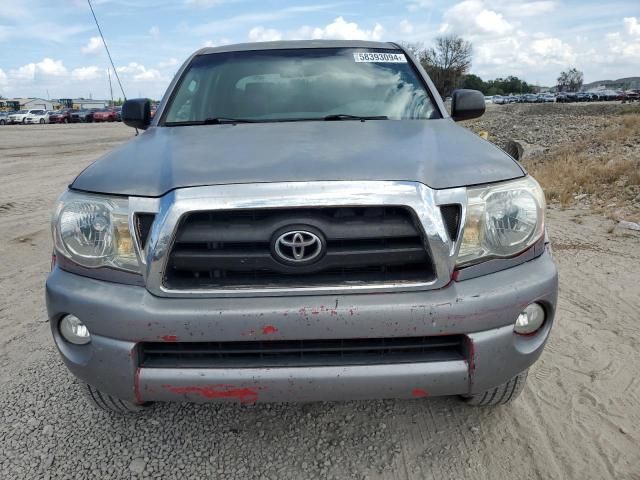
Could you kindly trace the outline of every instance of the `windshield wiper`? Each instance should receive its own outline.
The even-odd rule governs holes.
[[[247,123],[255,123],[259,121],[249,119],[235,118],[221,117],[212,117],[204,120],[201,124],[224,124]]]
[[[359,120],[363,121],[368,120],[388,120],[388,116],[361,116],[346,114],[332,114],[324,117],[323,116],[323,120],[328,121],[354,120]]]
[[[255,123],[260,121],[248,119],[233,118],[223,117],[212,117],[202,120],[183,121],[169,122],[165,122],[165,126],[184,126],[205,125],[226,124],[249,123]]]

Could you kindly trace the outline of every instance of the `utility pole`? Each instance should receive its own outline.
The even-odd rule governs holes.
[[[115,106],[114,105],[113,94],[112,84],[111,82],[110,69],[107,69],[108,75],[110,92],[111,100],[111,107]]]

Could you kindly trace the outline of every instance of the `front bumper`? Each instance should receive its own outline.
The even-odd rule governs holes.
[[[510,269],[451,284],[438,290],[397,293],[247,298],[161,298],[151,295],[145,288],[111,283],[72,274],[55,267],[47,281],[47,305],[54,339],[67,366],[80,379],[111,395],[131,401],[203,401],[234,400],[242,402],[331,400],[414,397],[478,393],[503,383],[532,365],[539,357],[552,327],[557,297],[557,271],[549,253],[545,252],[540,257]],[[207,369],[139,368],[137,346],[138,342],[172,342],[371,338],[444,335],[463,334],[468,338],[466,360],[425,363],[313,367]],[[513,334],[513,323],[523,308],[536,300],[547,310],[547,321],[537,334],[524,337]],[[79,317],[92,332],[92,342],[84,346],[70,345],[59,336],[58,325],[60,318],[68,312]]]

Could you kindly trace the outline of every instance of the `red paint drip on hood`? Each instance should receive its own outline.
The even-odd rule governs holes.
[[[178,337],[175,335],[165,335],[160,337],[163,341],[168,342],[174,342],[178,341]]]
[[[238,400],[242,403],[248,404],[252,404],[256,402],[258,397],[258,392],[254,389],[246,387],[241,388],[228,385],[214,385],[202,387],[196,386],[179,387],[165,386],[172,392],[178,394],[196,394],[208,399],[234,399]]]
[[[278,329],[275,327],[271,325],[266,325],[268,326],[264,326],[262,329],[263,334],[266,335],[278,332]]]

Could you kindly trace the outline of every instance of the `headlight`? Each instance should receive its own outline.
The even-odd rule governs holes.
[[[544,194],[538,183],[532,177],[528,176],[522,179],[488,186],[467,189],[468,200],[464,232],[457,260],[457,266],[463,266],[492,258],[510,257],[522,252],[531,246],[543,236],[545,203]]]
[[[134,248],[133,239],[128,227],[128,199],[87,194],[68,191],[60,197],[52,222],[54,241],[57,252],[79,265],[90,268],[107,267],[139,273],[140,267]]]

